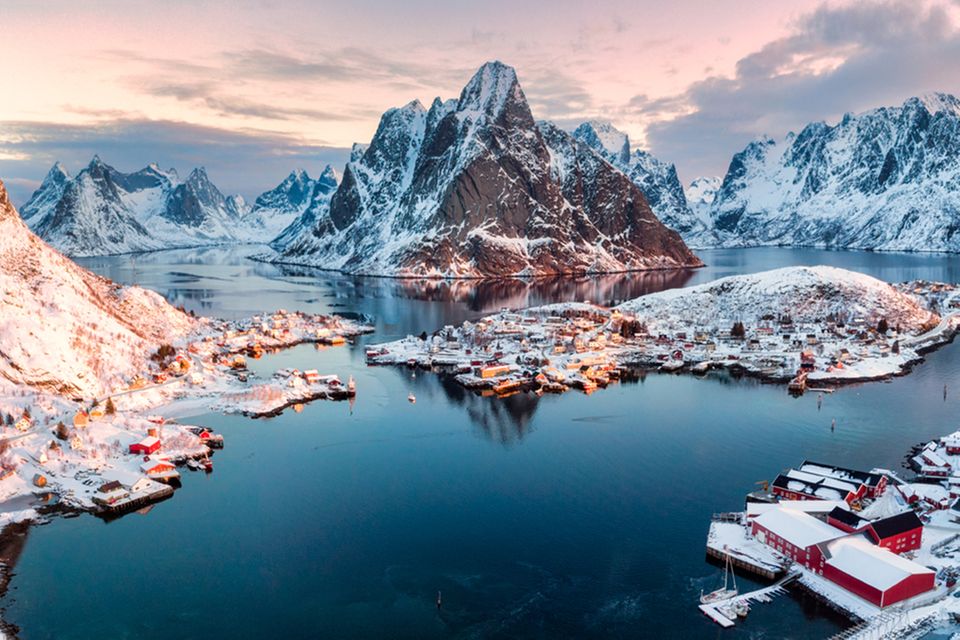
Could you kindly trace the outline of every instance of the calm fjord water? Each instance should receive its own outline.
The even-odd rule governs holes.
[[[108,524],[87,515],[31,530],[3,605],[6,619],[22,627],[22,638],[235,638],[486,637],[817,638],[837,632],[846,622],[799,594],[754,608],[744,624],[723,632],[699,614],[694,604],[701,588],[713,588],[720,572],[704,561],[704,543],[711,513],[741,507],[745,491],[807,457],[854,466],[897,466],[910,444],[956,429],[960,397],[960,348],[953,344],[933,354],[907,378],[840,390],[817,407],[815,396],[793,399],[781,387],[718,376],[705,379],[654,374],[595,393],[482,399],[431,373],[364,366],[364,345],[460,322],[500,308],[576,299],[607,302],[737,274],[796,264],[833,264],[895,282],[915,278],[960,282],[960,260],[953,257],[763,249],[700,252],[709,267],[698,271],[520,284],[428,284],[344,276],[249,262],[244,256],[255,251],[213,249],[87,260],[84,265],[121,282],[142,284],[201,314],[235,317],[281,308],[371,315],[378,332],[346,348],[298,347],[255,364],[264,375],[281,366],[310,367],[358,379],[356,404],[319,402],[274,419],[257,421],[214,414],[182,417],[221,430],[228,441],[211,476],[186,472],[182,490],[144,516],[133,514]],[[434,606],[438,589],[443,592],[443,609]]]

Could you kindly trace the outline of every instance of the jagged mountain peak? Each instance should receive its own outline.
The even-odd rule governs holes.
[[[193,169],[188,176],[185,183],[199,186],[209,184],[210,181],[207,173],[205,167],[201,166]]]
[[[324,169],[317,181],[324,189],[329,190],[335,189],[340,181],[340,175],[334,167],[328,164]]]
[[[496,119],[511,104],[520,105],[529,112],[526,99],[520,86],[515,69],[499,61],[492,61],[484,64],[474,75],[461,92],[458,102],[458,112],[478,112]],[[534,122],[531,115],[530,122]]]
[[[50,181],[52,182],[61,183],[69,180],[71,176],[65,167],[60,161],[56,161],[46,175],[44,182]]]
[[[317,198],[300,219],[297,234],[287,230],[273,243],[281,252],[278,261],[312,264],[353,273],[439,277],[481,277],[528,273],[548,274],[626,270],[700,264],[679,238],[657,220],[637,186],[594,151],[554,126],[537,127],[514,70],[501,62],[489,62],[472,76],[455,101],[434,100],[426,114],[414,103],[385,113],[369,146],[356,146],[331,199]]]
[[[574,136],[597,150],[618,158],[626,162],[630,155],[630,143],[628,135],[615,127],[609,121],[595,120],[589,120],[579,125],[573,132]]]
[[[904,103],[905,107],[913,103],[921,105],[932,115],[940,112],[944,112],[956,115],[960,115],[960,99],[951,94],[942,92],[929,92],[918,96],[910,98]]]

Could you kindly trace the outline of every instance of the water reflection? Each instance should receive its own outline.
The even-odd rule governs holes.
[[[541,399],[532,393],[521,393],[506,397],[493,398],[484,396],[461,386],[451,376],[443,375],[440,380],[441,388],[451,402],[461,405],[472,424],[483,437],[506,446],[518,443],[530,432],[532,419]]]

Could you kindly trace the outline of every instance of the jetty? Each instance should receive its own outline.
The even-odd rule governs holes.
[[[799,572],[794,572],[786,575],[772,585],[730,598],[716,603],[704,604],[699,605],[699,609],[708,617],[722,627],[729,628],[735,625],[736,614],[730,615],[738,606],[771,602],[773,598],[786,592],[786,586],[800,576]]]

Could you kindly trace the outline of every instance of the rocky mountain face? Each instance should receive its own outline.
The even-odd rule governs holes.
[[[574,129],[573,136],[591,148],[614,166],[626,174],[642,191],[656,216],[667,226],[679,232],[688,243],[698,241],[709,226],[708,222],[696,215],[688,203],[674,165],[662,161],[645,151],[631,148],[630,138],[607,122],[588,121]]]
[[[315,224],[280,244],[278,261],[313,265],[347,272],[398,276],[473,277],[618,271],[700,265],[678,235],[659,222],[640,189],[587,145],[547,123],[536,123],[512,68],[497,62],[484,64],[455,100],[435,100],[428,110],[418,100],[385,113],[369,146],[357,146],[329,203],[308,209]]]
[[[934,94],[910,99],[898,107],[879,108],[857,115],[846,115],[834,127],[818,121],[778,143],[768,138],[758,139],[734,156],[709,212],[720,243],[727,246],[786,245],[855,249],[960,252],[960,100],[948,94]]]
[[[328,202],[330,196],[339,184],[339,174],[328,164],[318,179],[312,179],[304,169],[296,169],[275,188],[260,195],[245,219],[247,227],[263,229],[263,237],[274,239],[282,243],[284,239],[296,234],[305,226],[312,226],[313,217],[304,215],[309,211],[314,211]]]
[[[171,306],[158,294],[136,287],[123,287],[83,269],[48,245],[30,231],[10,202],[2,182],[0,182],[0,385],[25,385],[60,394],[89,397],[117,388],[145,364],[146,357],[162,343],[169,342],[195,328],[196,321]],[[114,182],[105,180],[100,170],[88,172],[90,184],[107,191]]]
[[[239,196],[225,197],[209,179],[202,167],[194,170],[182,181],[174,170],[165,171],[153,164],[133,173],[122,173],[95,156],[91,163],[72,178],[59,163],[52,168],[39,188],[22,208],[23,219],[36,234],[68,255],[85,256],[117,254],[177,247],[210,245],[250,240],[252,234],[241,221],[248,213],[248,207]]]

